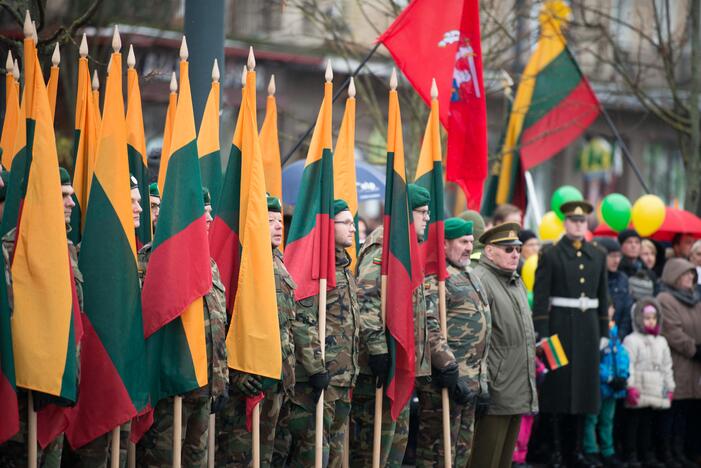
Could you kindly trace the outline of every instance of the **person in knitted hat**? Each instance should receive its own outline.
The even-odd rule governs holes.
[[[150,209],[152,225],[155,232],[155,230],[160,211],[161,198],[159,188],[157,182],[152,182],[149,186],[149,193]]]
[[[485,221],[478,211],[470,210],[466,210],[459,215],[460,218],[467,221],[471,221],[473,224],[473,234],[475,239],[471,256],[472,264],[473,268],[477,263],[482,253],[484,246],[479,240],[479,239],[485,230]]]

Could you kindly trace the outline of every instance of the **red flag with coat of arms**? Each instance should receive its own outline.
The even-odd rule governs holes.
[[[469,208],[479,210],[484,182],[487,175],[487,138],[486,103],[483,82],[478,0],[443,0],[439,9],[432,0],[413,0],[378,39],[388,48],[398,66],[425,102],[430,105],[430,90],[431,78],[435,77],[438,90],[441,123],[448,132],[446,167],[446,180],[457,183],[465,193]]]

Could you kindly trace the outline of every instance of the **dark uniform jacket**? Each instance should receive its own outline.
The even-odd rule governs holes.
[[[569,361],[568,365],[547,374],[543,387],[540,409],[544,412],[572,414],[598,413],[600,405],[599,378],[599,345],[601,337],[608,337],[608,292],[606,258],[604,252],[583,240],[578,248],[568,237],[563,237],[556,245],[541,252],[536,273],[534,288],[533,317],[535,329],[541,339],[557,333]],[[550,306],[552,297],[598,299],[598,308],[583,310],[579,308]]]

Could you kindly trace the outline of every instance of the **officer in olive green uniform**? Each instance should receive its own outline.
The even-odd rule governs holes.
[[[226,306],[225,291],[216,263],[211,259],[213,287],[204,297],[205,332],[208,363],[208,385],[183,395],[182,404],[183,438],[182,451],[183,465],[189,467],[206,467],[209,418],[210,412],[218,412],[225,403],[227,392],[228,372],[225,339],[226,335]],[[173,429],[173,396],[158,402],[155,407],[153,424],[137,446],[137,465],[141,467],[164,467],[172,465]],[[139,253],[139,273],[143,281],[151,249],[151,244],[146,244]],[[203,192],[207,225],[211,224],[211,197],[206,187]]]
[[[487,359],[489,398],[478,402],[471,466],[478,468],[510,468],[522,414],[538,412],[538,403],[535,382],[535,336],[525,288],[521,279],[516,271],[520,257],[521,243],[518,237],[520,226],[516,223],[503,223],[484,232],[480,239],[485,247],[475,272],[481,282],[489,302],[492,320],[491,334]]]
[[[18,393],[18,407],[20,418],[20,429],[17,434],[4,444],[0,446],[0,467],[27,466],[27,457],[28,453],[26,441],[27,433],[26,421],[27,413],[27,392],[20,389]],[[15,248],[16,236],[16,227],[7,233],[2,239],[2,251],[7,268],[5,272],[9,306],[13,308],[12,280],[9,265]],[[60,467],[64,436],[61,434],[43,450],[39,450],[38,466],[43,467]],[[66,169],[59,167],[65,221],[67,231],[70,232],[70,216],[75,204],[72,198],[74,192],[70,176]],[[82,275],[78,268],[78,248],[68,239],[68,249],[75,287],[81,311],[83,307],[83,280]],[[68,401],[63,401],[61,398],[34,392],[34,404],[35,410],[39,410],[42,406],[53,403],[63,406],[69,405]],[[78,343],[78,352],[76,356],[79,364],[80,347]]]
[[[453,466],[466,468],[471,454],[475,417],[475,406],[477,398],[488,394],[487,381],[487,353],[491,330],[491,319],[488,301],[479,280],[469,266],[473,243],[473,223],[459,218],[450,218],[445,221],[445,248],[448,277],[445,282],[446,296],[447,340],[459,366],[459,382],[450,396],[450,417]],[[442,399],[440,390],[431,383],[422,385],[417,388],[420,407],[416,462],[417,467],[444,466],[444,455],[442,433]],[[431,275],[426,278],[427,299],[431,308],[438,310],[439,295],[437,276]]]
[[[360,353],[359,357],[360,373],[354,392],[351,411],[350,466],[370,466],[372,461],[373,429],[375,398],[375,388],[387,384],[390,363],[384,325],[381,318],[381,262],[383,235],[383,228],[379,227],[368,236],[359,253],[358,264],[358,300],[360,308]],[[418,381],[431,379],[432,367],[437,370],[437,380],[441,386],[451,388],[456,385],[458,377],[458,365],[444,338],[441,336],[436,311],[427,307],[423,283],[413,294],[416,368],[415,375]],[[408,440],[409,404],[404,408],[395,422],[390,415],[390,401],[385,397],[383,403],[382,432],[380,466],[401,466]],[[421,239],[429,218],[428,207],[430,193],[423,188],[409,183],[408,196],[417,235]]]
[[[240,467],[252,465],[252,441],[251,432],[247,429],[246,404],[247,398],[264,394],[261,404],[260,426],[260,439],[261,467],[280,466],[272,461],[276,438],[281,430],[281,410],[289,406],[295,386],[295,366],[302,366],[315,372],[323,371],[318,339],[306,334],[306,326],[297,320],[294,292],[296,285],[284,265],[282,254],[278,248],[282,242],[283,225],[280,201],[276,197],[267,196],[268,213],[279,320],[282,358],[282,378],[280,382],[247,373],[232,370],[230,400],[217,424],[217,451],[216,462],[217,466],[232,466]],[[299,360],[296,364],[296,353],[298,352]]]
[[[533,316],[535,329],[542,339],[557,334],[570,364],[546,375],[541,395],[541,412],[549,414],[553,432],[552,463],[562,464],[561,437],[562,426],[573,427],[575,462],[582,458],[583,423],[585,414],[598,414],[600,406],[599,376],[599,345],[601,337],[608,337],[608,295],[606,259],[605,253],[583,239],[587,229],[586,216],[593,211],[592,205],[584,201],[563,203],[561,210],[565,215],[565,234],[556,245],[543,250],[539,258],[534,287]],[[571,415],[571,421],[562,421],[561,415]]]
[[[323,446],[324,460],[328,460],[328,467],[341,467],[343,458],[343,443],[351,407],[351,395],[358,373],[358,357],[359,335],[357,289],[355,278],[349,269],[350,258],[345,249],[354,243],[355,224],[346,202],[342,200],[335,200],[334,209],[336,264],[336,287],[327,292],[325,353],[326,368],[330,380],[324,394],[324,427]],[[313,466],[315,458],[315,415],[319,389],[304,383],[311,379],[303,367],[297,366],[296,373],[298,382],[290,407],[290,412],[281,423],[290,433],[291,439],[288,466]],[[310,315],[318,314],[318,295],[303,303],[304,313]]]

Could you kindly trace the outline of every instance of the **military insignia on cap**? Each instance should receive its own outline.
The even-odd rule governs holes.
[[[516,237],[517,235],[515,231],[509,231],[508,236],[511,237]]]

